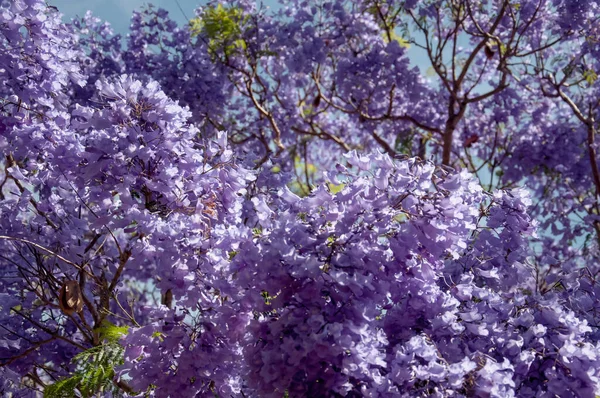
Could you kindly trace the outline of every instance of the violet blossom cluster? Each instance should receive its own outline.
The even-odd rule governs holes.
[[[600,394],[600,355],[598,261],[600,234],[600,175],[597,161],[599,42],[598,2],[552,1],[356,1],[282,1],[282,9],[272,14],[250,1],[211,2],[199,8],[190,26],[177,26],[164,10],[149,7],[134,14],[126,42],[90,13],[65,25],[56,9],[41,0],[0,1],[0,391],[9,397],[34,396],[80,371],[75,356],[103,347],[106,327],[120,327],[123,360],[109,377],[117,392],[96,391],[104,395],[171,397],[416,397],[594,397]],[[423,47],[434,71],[426,77],[408,63],[409,46]]]

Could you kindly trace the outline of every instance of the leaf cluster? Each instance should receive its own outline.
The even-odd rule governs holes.
[[[397,6],[395,7],[391,6],[384,1],[374,1],[372,2],[368,2],[367,12],[372,15],[380,27],[384,32],[382,36],[385,42],[388,43],[395,41],[402,47],[406,48],[410,48],[410,42],[403,37],[403,35],[397,33],[396,30],[399,16],[403,10],[403,6]]]
[[[242,37],[242,26],[244,22],[243,12],[240,8],[232,7],[225,7],[220,4],[216,6],[209,6],[206,10],[203,16],[190,20],[190,29],[193,36],[204,35],[209,41],[209,48],[215,57],[218,52],[222,52],[226,57],[232,56],[237,50],[245,50],[246,44]]]
[[[44,389],[44,398],[63,398],[80,396],[85,397],[90,397],[98,393],[110,392],[115,396],[122,396],[122,390],[114,383],[115,367],[124,364],[124,349],[117,341],[128,333],[128,327],[120,327],[106,321],[96,330],[103,342],[101,345],[96,346],[82,352],[75,356],[72,361],[77,364],[77,368],[72,376],[60,380]]]

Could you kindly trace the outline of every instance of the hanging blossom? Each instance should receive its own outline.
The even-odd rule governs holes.
[[[477,119],[462,123],[461,139],[451,143],[452,155],[470,145],[484,158],[483,142],[510,152],[505,181],[531,174],[533,193],[521,189],[485,191],[472,174],[397,153],[440,146],[437,134],[445,122],[445,92],[428,88],[409,65],[400,41],[384,35],[394,9],[430,18],[448,9],[408,2],[373,9],[362,3],[325,2],[320,8],[307,2],[288,2],[299,7],[282,11],[278,18],[269,18],[248,1],[239,2],[225,15],[239,24],[230,38],[179,29],[163,10],[135,13],[126,51],[105,26],[90,15],[64,26],[58,13],[40,0],[0,2],[0,93],[2,100],[0,127],[0,357],[1,391],[18,396],[33,395],[80,370],[73,357],[106,346],[102,332],[108,325],[129,327],[115,344],[123,349],[123,363],[107,381],[125,395],[270,397],[417,396],[595,396],[600,394],[596,271],[592,261],[583,268],[578,252],[569,245],[582,231],[565,231],[562,247],[544,237],[547,227],[568,230],[572,225],[533,219],[551,173],[538,175],[536,169],[556,171],[584,186],[590,179],[583,149],[588,135],[571,121],[554,127],[547,119],[553,108],[551,100],[520,95],[529,80],[488,99],[493,114],[480,102],[472,107]],[[572,26],[556,24],[553,34],[593,25],[594,3],[554,2],[559,17],[579,15]],[[521,2],[518,8],[507,3],[523,22],[551,10],[545,2]],[[429,128],[431,142],[390,143],[392,139],[410,139],[414,127]],[[483,11],[497,7],[484,2],[473,13],[486,30],[494,23]],[[528,47],[542,44],[539,30],[550,22],[548,18],[524,39]],[[510,14],[499,20],[498,39],[510,39]],[[555,212],[569,207],[578,195],[558,197]],[[492,57],[481,53],[475,70],[483,70]],[[588,38],[585,55],[597,53],[597,42]],[[220,9],[215,4],[197,12],[203,18]],[[522,116],[518,100],[530,105],[530,115]],[[546,250],[540,257],[535,250],[540,241]],[[593,226],[594,212],[584,220]],[[299,168],[307,181],[299,184]],[[271,78],[257,78],[265,70]]]
[[[447,395],[534,396],[549,393],[560,395],[597,392],[599,344],[585,340],[592,328],[567,308],[558,296],[537,294],[533,268],[527,265],[527,237],[535,233],[535,225],[526,214],[530,201],[525,191],[515,190],[486,196],[469,174],[446,173],[429,164],[413,160],[397,162],[384,155],[363,156],[353,152],[346,157],[352,169],[339,165],[332,183],[345,185],[336,195],[323,185],[306,198],[298,198],[285,187],[263,186],[258,178],[245,214],[245,227],[228,228],[227,253],[222,247],[210,254],[220,253],[219,267],[224,279],[211,285],[205,301],[192,316],[161,313],[158,321],[131,333],[123,342],[127,345],[125,372],[141,391],[154,384],[156,396],[209,394],[259,396],[384,396]]]

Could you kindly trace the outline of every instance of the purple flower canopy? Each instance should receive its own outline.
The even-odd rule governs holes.
[[[598,2],[556,1],[307,1],[285,0],[274,14],[247,0],[212,2],[198,9],[190,25],[178,26],[165,11],[149,7],[134,14],[126,41],[91,14],[64,25],[57,10],[41,0],[2,0],[0,6],[0,389],[6,396],[64,396],[247,397],[513,397],[594,397],[600,394],[599,289],[600,195],[596,134],[599,128],[600,10]],[[408,63],[407,46],[421,47],[431,62],[431,72],[423,75]]]

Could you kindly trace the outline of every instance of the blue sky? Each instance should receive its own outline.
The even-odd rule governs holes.
[[[91,10],[93,14],[101,19],[110,23],[116,33],[119,33],[125,36],[129,30],[130,18],[133,11],[140,8],[148,3],[148,0],[48,0],[49,4],[57,7],[63,15],[63,20],[68,21],[77,16],[83,16],[87,10]],[[168,11],[171,18],[181,25],[185,24],[188,18],[194,17],[194,10],[199,6],[206,3],[206,1],[198,0],[152,0],[151,2],[154,6],[166,9]],[[427,71],[431,66],[424,51],[415,46],[411,46],[408,52],[408,56],[411,64],[419,67],[424,77],[428,77]],[[277,8],[277,0],[258,0],[265,6],[272,8]],[[484,171],[484,180],[489,180],[488,174]],[[483,89],[489,89],[489,86],[483,85]],[[435,84],[438,82],[434,79]]]
[[[49,4],[57,7],[64,16],[65,22],[78,15],[82,16],[90,9],[95,16],[111,23],[115,33],[125,34],[128,32],[129,22],[132,12],[146,4],[150,3],[157,7],[163,8],[169,12],[170,17],[180,24],[187,22],[184,12],[190,19],[194,14],[194,9],[207,2],[199,0],[154,0],[150,1],[146,0],[48,0]],[[277,2],[273,0],[262,1],[265,5],[271,6]],[[180,9],[177,3],[182,7]]]
[[[48,3],[58,8],[63,15],[63,19],[67,22],[77,16],[84,16],[87,10],[91,10],[94,16],[110,23],[115,33],[120,33],[125,37],[129,30],[130,18],[133,11],[149,3],[157,7],[163,8],[169,12],[169,16],[179,24],[182,25],[186,23],[187,19],[194,16],[194,10],[199,6],[206,3],[206,1],[198,0],[154,0],[150,1],[146,0],[48,0]],[[424,53],[413,46],[408,53],[411,63],[420,67],[423,73],[430,66]],[[258,0],[265,6],[272,8],[277,8],[277,0]]]
[[[169,13],[170,17],[181,24],[187,21],[183,14],[184,13],[191,18],[194,14],[194,9],[201,3],[197,0],[178,0],[182,10],[180,10],[175,0],[154,0],[150,2],[146,0],[48,0],[49,4],[57,7],[63,15],[63,19],[67,21],[77,16],[83,16],[87,10],[91,10],[94,15],[110,23],[116,33],[126,34],[128,32],[129,22],[133,11],[140,8],[144,5],[150,3],[155,6],[166,9]]]

